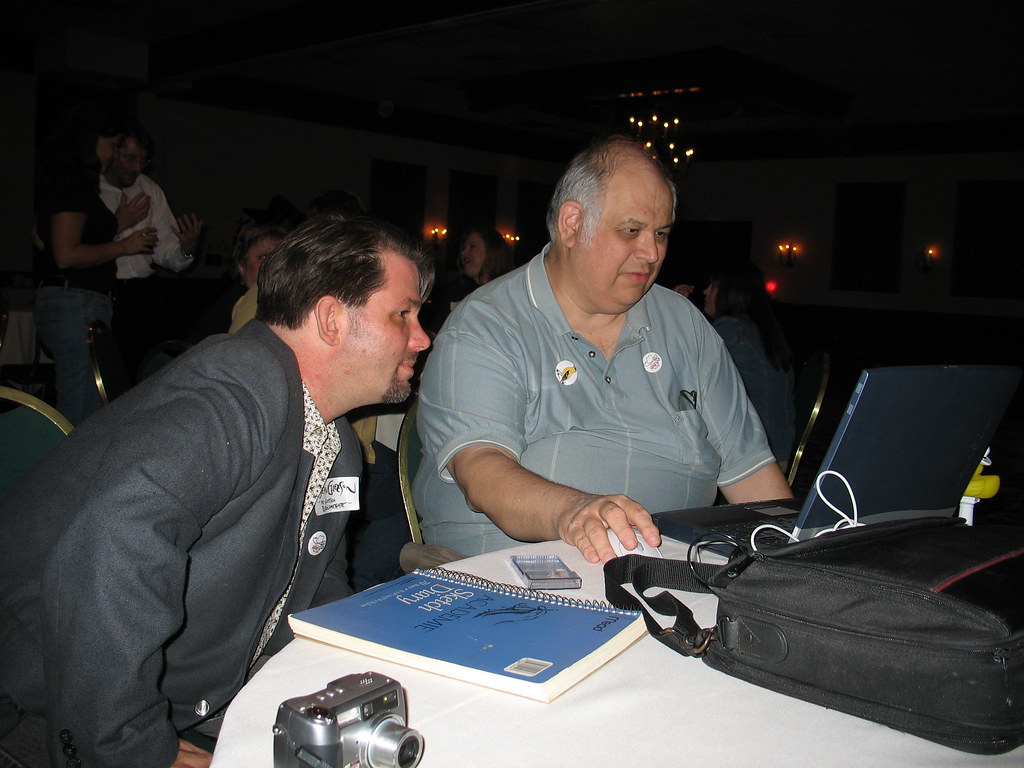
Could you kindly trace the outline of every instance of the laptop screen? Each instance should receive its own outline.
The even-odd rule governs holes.
[[[911,366],[863,370],[817,475],[824,500],[811,488],[797,521],[798,534],[802,539],[835,525],[839,517],[824,498],[853,518],[853,502],[840,474],[849,485],[856,500],[858,522],[869,523],[893,519],[955,514],[964,491],[985,452],[1017,386],[1022,371],[1009,366],[964,365],[960,366]]]

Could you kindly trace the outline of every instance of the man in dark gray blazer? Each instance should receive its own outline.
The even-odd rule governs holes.
[[[287,614],[351,594],[345,575],[345,528],[350,510],[358,508],[360,449],[343,415],[357,406],[406,399],[417,354],[430,344],[416,316],[433,276],[431,261],[395,229],[378,222],[327,215],[306,221],[274,250],[261,268],[259,315],[238,334],[211,337],[83,423],[0,502],[0,735],[28,716],[44,717],[46,746],[53,766],[160,768],[209,765],[210,755],[179,738],[180,732],[214,722],[260,660],[289,642]]]

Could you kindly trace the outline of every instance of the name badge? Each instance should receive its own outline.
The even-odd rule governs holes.
[[[360,506],[359,501],[359,487],[360,477],[340,477],[328,478],[314,507],[315,515],[320,516],[345,511],[359,510]]]

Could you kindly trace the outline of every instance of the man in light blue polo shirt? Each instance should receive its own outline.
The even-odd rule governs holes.
[[[769,447],[761,425],[721,339],[689,301],[654,282],[664,258],[676,203],[675,187],[659,165],[632,139],[618,137],[597,142],[574,158],[556,188],[547,219],[551,243],[527,265],[478,289],[457,306],[434,343],[421,383],[418,426],[425,452],[415,483],[415,503],[423,518],[424,541],[472,555],[527,541],[561,539],[577,547],[591,563],[615,556],[606,531],[612,528],[629,550],[635,546],[634,525],[650,545],[660,545],[660,536],[648,512],[710,505],[719,487],[730,503],[792,496]]]

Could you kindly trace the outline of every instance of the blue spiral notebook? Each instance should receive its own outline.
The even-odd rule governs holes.
[[[439,568],[417,571],[349,597],[288,616],[294,634],[344,649],[543,702],[551,701],[647,634],[641,612],[619,610],[605,603],[585,601],[485,580]]]

